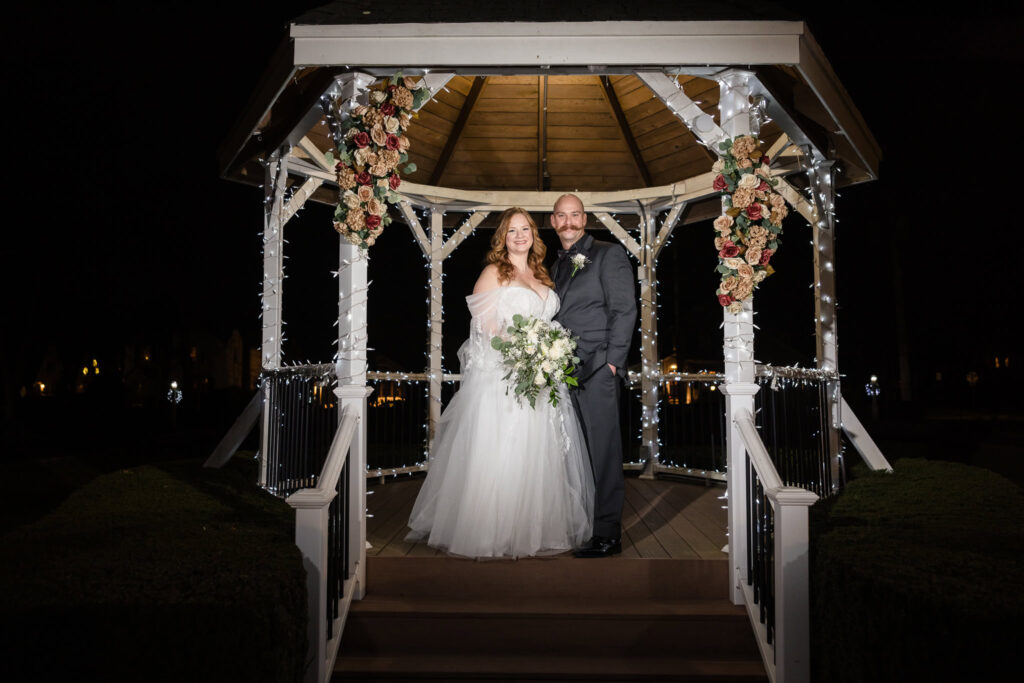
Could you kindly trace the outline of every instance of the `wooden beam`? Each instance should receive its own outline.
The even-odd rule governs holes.
[[[308,137],[304,136],[299,140],[298,146],[321,168],[328,173],[334,173],[334,168],[327,160],[323,153],[317,147]]]
[[[546,150],[547,146],[546,133],[547,101],[547,76],[538,76],[538,134],[537,167],[538,176],[537,181],[537,191],[544,191],[544,179],[546,171]]]
[[[469,93],[466,99],[438,160],[428,182],[433,185],[440,181],[457,143],[465,127],[467,121],[483,88],[486,78],[482,77],[475,77]]]
[[[654,241],[653,248],[653,257],[656,259],[669,238],[674,228],[687,204],[687,202],[681,202],[673,206],[662,225]]]
[[[653,185],[650,172],[642,155],[621,106],[612,84],[608,76],[601,76],[600,80],[602,87],[602,92],[608,104],[610,105],[622,134],[632,155],[638,171],[643,181],[645,186],[649,187]]]
[[[288,222],[305,204],[312,195],[320,186],[324,182],[320,178],[312,177],[308,177],[298,190],[293,193],[288,201],[284,205],[281,216],[281,221],[282,225]]]
[[[431,245],[422,226],[411,205],[408,201],[401,201],[397,205],[404,217],[424,255],[430,257]]]
[[[626,248],[634,258],[643,263],[643,257],[640,246],[624,228],[609,214],[605,212],[593,212],[594,216],[611,232],[615,235]]]
[[[469,217],[451,237],[444,243],[441,256],[442,260],[448,258],[451,254],[474,230],[491,212],[481,211],[475,213]]]
[[[780,154],[792,145],[792,143],[789,137],[786,133],[782,133],[781,135],[766,152],[765,155],[769,157],[770,161],[774,161]]]
[[[712,150],[716,149],[717,142],[727,136],[710,115],[706,114],[695,102],[688,97],[675,79],[660,71],[636,71],[637,77],[647,85],[672,113],[681,118],[691,133]]]

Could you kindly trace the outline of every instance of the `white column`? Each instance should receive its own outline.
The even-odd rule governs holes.
[[[753,296],[742,302],[741,312],[734,314],[724,310],[723,342],[725,381],[721,388],[726,397],[728,503],[730,582],[730,597],[734,604],[744,604],[741,582],[745,580],[746,546],[746,521],[745,448],[735,420],[736,416],[744,411],[755,414],[754,397],[758,388],[755,382],[754,351],[753,301]],[[739,70],[731,70],[719,75],[720,95],[719,103],[721,126],[726,136],[731,138],[752,133],[750,110],[750,84],[753,74]]]
[[[283,264],[284,194],[287,178],[288,159],[275,152],[266,163],[264,186],[263,257],[263,285],[261,307],[262,334],[260,355],[262,369],[280,368],[282,353],[283,319],[282,312],[284,268]],[[270,421],[269,404],[264,395],[261,436],[260,459],[260,485],[265,486],[267,481],[266,456],[269,450]]]
[[[641,215],[641,225],[640,264],[638,270],[638,278],[640,285],[640,311],[642,367],[641,377],[642,387],[642,442],[647,451],[647,460],[641,478],[654,479],[659,458],[658,399],[661,371],[657,343],[656,245],[657,229],[654,216],[647,207]]]
[[[429,404],[428,414],[429,420],[428,443],[432,444],[441,413],[442,361],[442,342],[443,320],[442,310],[443,242],[443,215],[441,209],[431,209],[430,220],[430,298],[428,350]]]
[[[816,364],[818,368],[838,372],[837,327],[835,297],[835,266],[834,242],[835,222],[834,218],[835,174],[834,161],[812,161],[808,149],[805,149],[804,160],[809,182],[808,190],[816,210],[818,220],[812,224],[812,235],[814,250],[814,278],[816,345]],[[828,383],[830,422],[830,432],[828,438],[833,488],[838,487],[839,471],[840,432],[842,424],[840,383],[838,379]]]
[[[818,500],[818,495],[800,488],[784,487],[767,492],[774,510],[774,585],[776,609],[775,622],[775,652],[776,680],[788,683],[804,683],[810,680],[810,656],[809,555],[808,508]]]

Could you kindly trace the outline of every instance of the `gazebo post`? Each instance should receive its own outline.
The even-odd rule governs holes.
[[[442,302],[444,248],[443,239],[443,210],[433,206],[430,210],[429,256],[430,260],[430,309],[428,349],[429,371],[428,369],[429,385],[428,395],[429,401],[429,418],[428,443],[432,443],[441,413],[441,391],[443,375],[442,358],[442,339],[443,325]]]
[[[743,605],[745,600],[741,584],[746,563],[745,540],[747,536],[746,500],[746,450],[735,417],[743,411],[755,415],[754,396],[759,389],[755,381],[753,308],[753,296],[742,302],[742,311],[734,314],[724,310],[724,357],[725,381],[720,390],[726,397],[726,440],[728,483],[728,525],[730,541],[728,545],[730,574],[729,581],[730,598],[734,604]],[[751,93],[750,80],[753,76],[749,71],[730,70],[718,76],[721,92],[719,105],[723,132],[731,138],[752,133],[749,98]]]
[[[640,216],[640,238],[638,278],[640,285],[640,311],[642,368],[641,373],[642,401],[642,446],[648,452],[641,478],[654,479],[659,460],[658,395],[660,384],[661,369],[658,355],[657,336],[657,280],[656,275],[657,253],[657,228],[655,217],[648,203]]]
[[[817,221],[812,223],[814,254],[815,327],[816,331],[816,364],[818,368],[838,373],[837,328],[835,297],[834,238],[835,227],[834,212],[835,178],[835,164],[834,160],[818,161],[814,160],[808,148],[802,156],[809,181],[809,191],[817,211]],[[842,426],[840,381],[837,376],[827,384],[829,412],[830,413],[828,443],[831,468],[832,490],[836,489],[839,484],[841,465],[839,458],[840,448],[840,431]]]
[[[274,369],[280,367],[282,354],[282,336],[283,332],[282,303],[284,270],[283,249],[283,230],[284,194],[288,172],[288,157],[279,150],[273,153],[265,164],[264,196],[263,247],[263,284],[261,308],[262,330],[260,358],[262,369]],[[267,480],[267,462],[266,457],[269,447],[269,434],[270,404],[264,395],[261,436],[260,485],[265,487]]]

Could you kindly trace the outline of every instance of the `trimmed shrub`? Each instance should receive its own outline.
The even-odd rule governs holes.
[[[856,479],[836,498],[819,503],[812,511],[812,661],[817,681],[997,680],[1020,642],[1024,617],[1024,575],[1020,566],[1024,542],[1024,499],[1017,485],[987,470],[949,462],[902,459],[892,474],[870,473]]]
[[[7,534],[2,540],[0,610],[4,622],[3,659],[30,680],[57,678],[115,681],[300,681],[306,650],[306,591],[301,555],[294,543],[294,513],[286,504],[255,487],[256,473],[250,463],[234,463],[224,470],[203,470],[197,461],[147,465],[103,475],[70,496],[58,509],[35,523]]]

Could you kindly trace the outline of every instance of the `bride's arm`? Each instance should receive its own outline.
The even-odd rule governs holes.
[[[496,265],[490,264],[483,269],[473,289],[473,294],[480,294],[498,288],[500,284],[498,276],[498,269]]]

